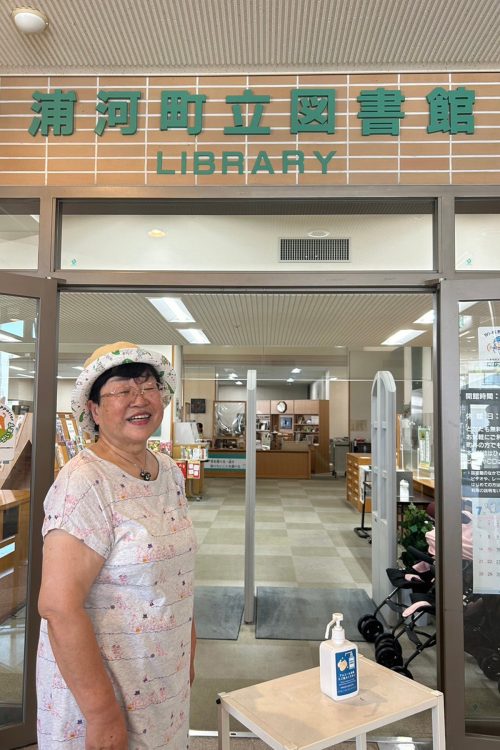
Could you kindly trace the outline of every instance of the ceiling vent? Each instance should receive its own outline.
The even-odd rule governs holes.
[[[350,262],[350,240],[347,238],[285,238],[280,240],[280,262],[308,262],[317,263],[332,262],[339,263]]]

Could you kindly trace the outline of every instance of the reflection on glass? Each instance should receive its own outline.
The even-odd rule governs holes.
[[[242,401],[220,401],[215,403],[215,427],[216,447],[237,447],[244,446],[246,402]]]
[[[500,603],[500,301],[477,302],[468,312],[471,316],[471,325],[460,334],[460,356],[461,380],[460,403],[461,412],[462,530],[462,558],[464,605],[465,684],[466,719],[470,722],[467,730],[496,735],[500,734],[498,711],[500,680],[500,631],[499,627]]]
[[[0,726],[20,722],[22,718],[26,600],[28,563],[30,511],[30,486],[32,443],[35,335],[37,314],[37,304],[34,300],[2,295],[0,299]]]
[[[39,199],[19,200],[6,199],[0,201],[0,268],[5,269],[36,269],[38,265],[39,216]],[[2,320],[2,324],[10,322]]]

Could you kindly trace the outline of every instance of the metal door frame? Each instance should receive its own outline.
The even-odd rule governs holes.
[[[23,687],[23,722],[19,724],[0,727],[0,746],[6,748],[24,746],[36,742],[36,695],[35,674],[39,619],[37,603],[41,575],[42,545],[41,529],[43,518],[43,500],[54,478],[55,420],[57,397],[58,307],[58,284],[56,279],[27,276],[15,273],[2,272],[0,279],[0,294],[38,299],[38,320],[35,358],[36,366],[34,397],[33,446],[31,467],[29,560],[27,589]]]
[[[442,684],[441,688],[445,694],[446,735],[449,746],[457,750],[484,750],[499,746],[499,737],[483,734],[490,730],[485,722],[477,723],[477,734],[467,733],[465,725],[465,691],[462,587],[461,550],[462,545],[460,516],[461,504],[452,500],[461,497],[460,440],[460,413],[459,408],[460,382],[459,320],[458,301],[500,299],[500,285],[498,279],[475,279],[468,277],[463,280],[442,280],[438,299],[438,365],[436,371],[439,392],[438,409],[434,411],[439,420],[438,436],[440,445],[438,450],[439,470],[436,475],[439,482],[439,495],[443,500],[437,508],[437,525],[439,548],[438,610],[442,612],[442,623],[438,654]]]

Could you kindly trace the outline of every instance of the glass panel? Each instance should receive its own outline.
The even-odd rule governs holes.
[[[39,200],[0,200],[0,268],[5,270],[14,269],[36,269],[38,265],[39,217]]]
[[[483,723],[482,733],[500,735],[500,722],[498,718],[498,689],[500,673],[499,639],[500,583],[500,301],[460,302],[462,311],[466,303],[469,326],[460,333],[461,407],[462,525],[462,559],[464,602],[465,689],[466,720]]]
[[[323,207],[319,204],[297,206],[292,216],[289,205],[270,214],[269,206],[249,211],[243,216],[239,206],[232,215],[230,201],[223,201],[224,216],[220,207],[204,208],[195,201],[190,214],[185,205],[174,202],[104,202],[100,209],[92,203],[65,200],[61,205],[61,269],[77,269],[233,271],[338,271],[400,269],[420,270],[433,268],[433,202],[414,200],[412,204],[390,203],[331,203]]]
[[[23,684],[30,511],[31,455],[32,443],[35,353],[37,317],[37,301],[0,294],[0,726],[21,721],[23,709]]]
[[[500,270],[500,255],[498,251],[500,235],[500,200],[496,198],[482,199],[457,199],[456,204],[455,231],[455,262],[457,270]]]

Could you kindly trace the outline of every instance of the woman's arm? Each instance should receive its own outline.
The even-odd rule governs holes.
[[[104,666],[91,622],[84,608],[84,604],[91,587],[103,564],[103,558],[83,543],[65,531],[54,529],[45,537],[41,587],[38,604],[41,617],[47,620],[49,638],[56,661],[63,677],[86,719],[86,750],[127,750],[127,729],[124,715],[117,702],[110,678]]]

